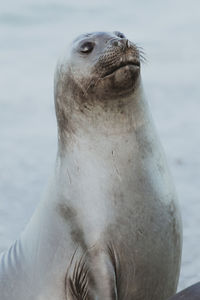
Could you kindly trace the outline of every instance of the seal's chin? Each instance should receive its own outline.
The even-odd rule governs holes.
[[[102,76],[100,81],[99,84],[103,89],[104,95],[109,98],[118,97],[132,93],[133,93],[136,88],[139,81],[140,73],[140,64],[128,63],[127,64],[119,66],[117,66]]]
[[[115,76],[116,75],[124,74],[128,72],[132,72],[133,73],[138,72],[138,71],[140,68],[140,62],[126,62],[128,63],[123,63],[119,65],[114,66],[106,72],[105,73],[102,77],[102,78]]]

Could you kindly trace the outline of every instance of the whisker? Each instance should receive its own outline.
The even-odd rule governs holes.
[[[142,53],[139,53],[139,56],[142,63],[147,63],[148,61],[147,57]]]

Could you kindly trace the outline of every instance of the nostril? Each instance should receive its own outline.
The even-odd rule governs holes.
[[[111,40],[111,42],[112,46],[116,47],[120,47],[120,48],[125,50],[126,48],[130,48],[131,45],[129,40],[125,38],[118,38],[120,39],[115,39]]]
[[[114,40],[113,42],[113,46],[117,46],[115,47],[119,46],[119,44],[118,40]]]
[[[131,43],[128,39],[124,38],[120,40],[121,44],[121,47],[125,50],[131,48]]]
[[[117,47],[124,48],[125,44],[123,40],[124,39],[116,39],[112,40],[112,46]]]
[[[112,46],[114,47],[118,47],[122,49],[123,50],[124,50],[131,47],[131,44],[129,40],[125,38],[119,38],[117,39],[113,39],[110,41]]]

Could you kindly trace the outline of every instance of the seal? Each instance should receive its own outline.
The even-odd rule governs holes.
[[[40,203],[29,224],[14,245],[1,257],[0,270],[0,282],[1,300],[36,300],[87,300],[92,299],[163,300],[175,294],[179,275],[182,243],[182,231],[180,214],[173,185],[162,149],[152,121],[142,88],[141,74],[142,50],[119,32],[95,32],[79,36],[72,44],[70,49],[58,63],[55,75],[55,104],[58,127],[58,151],[55,170],[45,198]]]

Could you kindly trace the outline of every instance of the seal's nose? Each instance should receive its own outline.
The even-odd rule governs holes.
[[[124,38],[120,38],[118,39],[112,39],[111,42],[112,46],[117,47],[119,47],[123,49],[124,50],[128,48],[130,48],[130,43],[128,39]]]

